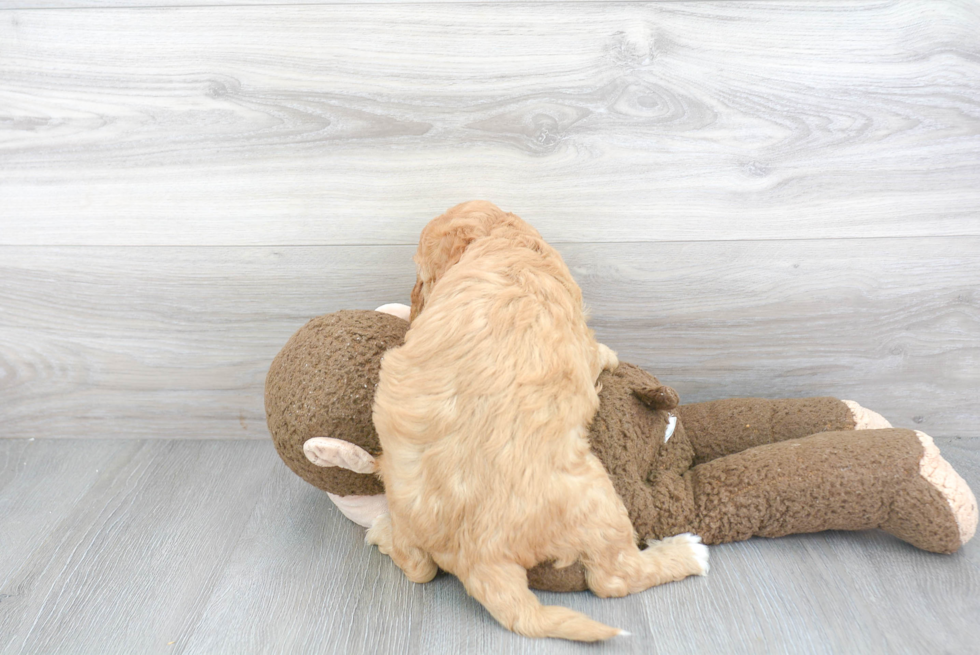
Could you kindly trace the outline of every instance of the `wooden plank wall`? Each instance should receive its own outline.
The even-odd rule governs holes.
[[[268,363],[292,332],[318,313],[406,300],[413,280],[411,247],[425,221],[458,201],[483,196],[523,216],[561,250],[585,290],[601,340],[679,389],[685,402],[732,396],[840,395],[937,436],[980,437],[980,4],[964,1],[751,2],[283,4],[113,0],[14,0],[0,10],[0,437],[266,438],[261,388]]]

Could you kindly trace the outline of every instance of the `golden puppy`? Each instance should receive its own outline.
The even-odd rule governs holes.
[[[640,551],[626,510],[600,461],[591,453],[586,430],[598,406],[596,379],[601,370],[618,366],[614,352],[596,342],[586,322],[580,290],[559,254],[522,220],[487,202],[473,201],[455,207],[426,225],[415,258],[419,278],[412,295],[412,323],[402,346],[384,355],[372,414],[384,453],[379,462],[391,513],[379,518],[368,533],[368,542],[378,545],[415,583],[431,581],[439,567],[456,575],[501,624],[523,635],[593,641],[615,636],[621,632],[564,607],[542,606],[527,586],[526,569],[548,559],[560,566],[582,561],[590,588],[599,596],[620,596],[707,571],[707,548],[690,534],[669,538]]]

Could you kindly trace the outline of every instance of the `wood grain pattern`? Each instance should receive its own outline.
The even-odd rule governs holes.
[[[277,465],[238,544],[194,630],[179,642],[183,653],[234,653],[252,643],[271,653],[323,652],[403,653],[420,652],[417,626],[432,608],[428,602],[434,591],[393,575],[385,568],[385,556],[364,544],[364,530],[341,516],[325,494],[314,491],[283,465]]]
[[[286,2],[279,0],[5,0],[0,10],[59,9],[121,9],[175,7],[214,7],[306,5],[326,5],[339,3],[320,0],[290,0]],[[620,4],[640,2],[684,2],[690,0],[494,0],[494,4],[535,4],[581,2],[614,2]],[[422,4],[417,0],[349,0],[343,4]],[[426,0],[425,4],[456,4],[475,3],[486,4],[486,0]]]
[[[4,554],[3,565],[17,573],[0,577],[0,654],[56,652],[237,655],[310,653],[535,653],[554,654],[594,652],[596,648],[554,640],[527,640],[501,629],[452,576],[442,575],[426,585],[412,585],[387,557],[363,543],[363,530],[342,517],[321,492],[301,481],[279,461],[270,445],[243,441],[119,442],[0,441],[0,462],[18,461],[19,488],[0,483],[0,507],[24,502],[20,495],[30,480],[39,491],[53,480],[46,463],[77,452],[102,471],[82,498],[66,503],[72,513],[53,524],[43,512],[24,513],[12,522],[0,515],[2,533],[21,543],[44,534],[40,547]],[[620,599],[600,599],[588,594],[539,594],[544,602],[565,604],[634,634],[598,647],[601,652],[632,653],[968,653],[979,640],[980,547],[973,541],[952,557],[920,552],[884,533],[822,533],[712,547],[712,573]],[[980,439],[936,439],[945,456],[975,487],[980,479]],[[93,477],[84,465],[58,471],[63,489],[85,488]],[[9,466],[0,467],[0,480],[7,479]]]
[[[249,516],[276,458],[271,443],[210,441],[183,448],[176,442],[129,442],[101,460],[99,478],[55,528],[43,534],[44,541],[3,581],[0,615],[0,653],[45,653],[78,652],[102,653],[167,652],[166,644],[192,629]],[[32,462],[25,475],[44,476],[45,459],[57,460],[77,449],[76,443],[37,439],[29,447],[47,455]],[[27,533],[45,524],[43,511],[7,529]],[[70,489],[72,475],[87,476],[87,470],[65,473],[68,482],[50,481],[56,489]],[[0,439],[0,449],[9,450],[16,442]],[[88,447],[94,453],[108,448],[95,442]]]
[[[486,196],[531,219],[554,242],[980,235],[980,41],[980,9],[974,2],[891,1],[887,2],[722,2],[592,4],[408,5],[352,5],[7,11],[0,18],[0,244],[164,245],[405,244],[415,242],[417,225],[459,200]]]
[[[624,244],[564,244],[559,248],[583,289],[599,339],[678,389],[684,402],[748,395],[771,397],[839,395],[880,411],[898,425],[914,426],[936,436],[979,436],[980,414],[980,239],[916,239]],[[346,308],[370,309],[386,301],[405,301],[414,280],[411,246],[387,247],[221,248],[2,248],[0,254],[0,437],[56,437],[267,438],[263,405],[264,378],[270,362],[292,333],[314,316]]]
[[[0,441],[0,568],[0,586],[6,587],[18,568],[43,548],[50,534],[60,526],[102,476],[113,459],[131,451],[134,445],[128,441],[65,441],[59,446],[47,446],[32,439]],[[0,593],[0,617],[5,616],[13,595]],[[4,620],[0,618],[0,646],[5,642]]]
[[[0,389],[5,401],[0,406],[0,436],[89,437],[156,436],[174,438],[215,437],[267,439],[263,401],[264,378],[272,359],[293,332],[314,316],[345,308],[372,309],[386,300],[406,300],[415,276],[409,248],[338,248],[6,248],[0,266]]]

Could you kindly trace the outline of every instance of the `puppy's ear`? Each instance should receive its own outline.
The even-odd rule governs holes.
[[[415,259],[418,266],[417,281],[411,295],[411,320],[415,319],[422,311],[432,286],[454,265],[459,262],[469,245],[485,232],[480,222],[473,219],[465,220],[456,220],[454,224],[440,234],[434,235],[424,233]]]
[[[423,283],[421,278],[417,276],[417,281],[411,293],[411,299],[410,322],[414,320],[422,310],[424,305],[423,288]]]
[[[468,247],[478,236],[477,230],[482,226],[475,222],[474,225],[465,224],[459,226],[445,234],[440,245],[440,250],[446,253],[446,257],[442,271],[443,273],[459,261]]]

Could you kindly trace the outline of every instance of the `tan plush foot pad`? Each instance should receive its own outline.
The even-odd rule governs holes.
[[[851,411],[855,424],[854,430],[875,429],[885,429],[893,427],[890,422],[879,414],[864,407],[853,401],[847,400],[842,401]]]
[[[941,455],[930,436],[920,431],[915,431],[924,451],[920,464],[920,474],[942,494],[947,501],[954,515],[959,531],[961,544],[965,544],[974,536],[978,521],[978,509],[975,496],[967,484]]]

